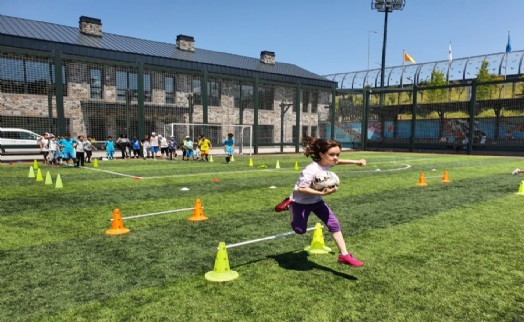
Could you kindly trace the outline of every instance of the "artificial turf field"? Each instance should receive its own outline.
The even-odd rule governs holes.
[[[249,156],[236,156],[236,161],[227,165],[220,156],[213,163],[197,162],[138,160],[99,161],[97,170],[90,164],[85,169],[40,167],[43,177],[50,171],[54,184],[48,185],[27,176],[32,163],[1,163],[0,168],[0,320],[5,321],[400,321],[524,321],[524,195],[518,195],[524,175],[511,176],[511,170],[524,166],[524,158],[510,157],[360,152],[343,152],[342,158],[367,159],[367,167],[338,166],[333,169],[342,180],[339,190],[325,199],[339,218],[349,251],[366,263],[364,267],[356,268],[338,264],[336,254],[310,256],[302,250],[311,243],[312,234],[298,235],[227,249],[230,267],[241,275],[238,279],[222,283],[208,282],[203,275],[213,269],[218,242],[235,243],[290,231],[288,213],[275,213],[273,207],[290,193],[299,173],[293,166],[305,167],[311,160],[300,154],[252,156],[253,166],[249,166]],[[119,208],[123,217],[193,207],[197,198],[201,200],[207,221],[188,222],[191,210],[124,221],[130,233],[119,236],[107,236],[113,209]],[[337,249],[325,228],[324,237],[327,246]],[[440,179],[446,169],[452,182],[443,184]],[[421,171],[429,186],[417,187]],[[63,188],[55,188],[56,174],[61,176]],[[313,214],[309,222],[311,228],[318,221]]]

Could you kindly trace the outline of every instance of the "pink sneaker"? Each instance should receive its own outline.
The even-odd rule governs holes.
[[[345,264],[357,267],[360,267],[364,265],[364,263],[354,258],[352,254],[347,254],[345,255],[339,255],[338,259],[338,263]]]

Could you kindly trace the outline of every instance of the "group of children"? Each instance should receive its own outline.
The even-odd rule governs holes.
[[[93,144],[93,139],[89,135],[86,140],[82,135],[78,136],[76,139],[71,137],[70,134],[66,134],[62,137],[56,137],[51,133],[46,133],[40,138],[39,143],[41,152],[44,158],[44,163],[53,166],[51,167],[56,167],[62,164],[78,167],[91,162],[92,152],[97,149]]]
[[[111,135],[104,143],[104,147],[106,151],[106,160],[114,160],[115,148],[118,146],[122,153],[122,158],[139,158],[141,153],[144,160],[149,158],[156,159],[159,157],[165,159],[173,160],[178,156],[177,151],[178,146],[182,151],[182,160],[186,161],[193,160],[210,161],[209,153],[212,148],[212,143],[203,133],[195,143],[191,139],[188,135],[179,146],[175,137],[171,136],[169,139],[159,134],[152,132],[151,136],[147,135],[141,141],[134,137],[129,141],[125,135],[121,135],[115,143]],[[226,162],[229,163],[233,154],[235,141],[232,133],[228,133],[228,137],[224,141],[224,148],[226,156]],[[127,150],[129,147],[132,151],[132,155]]]

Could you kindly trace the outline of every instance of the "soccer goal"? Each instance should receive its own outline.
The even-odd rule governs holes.
[[[223,147],[228,133],[233,133],[235,142],[234,149],[234,154],[247,155],[251,155],[253,151],[252,143],[253,133],[252,125],[226,125],[206,124],[184,123],[170,123],[164,125],[164,131],[163,135],[167,137],[174,136],[180,145],[183,139],[188,135],[194,142],[198,141],[199,135],[204,134],[209,139],[214,147]]]

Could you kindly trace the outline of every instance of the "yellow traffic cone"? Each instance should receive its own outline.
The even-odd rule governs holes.
[[[212,155],[210,155],[209,158],[209,162],[214,162],[213,159]]]
[[[304,251],[306,251],[310,254],[326,254],[330,252],[331,252],[331,248],[325,246],[322,230],[322,227],[320,223],[317,223],[315,227],[316,228],[314,231],[312,241],[310,246],[305,247]]]
[[[233,280],[239,277],[239,273],[235,271],[230,270],[230,267],[225,243],[220,241],[214,265],[214,270],[210,271],[205,274],[205,279],[209,281],[216,282],[224,282]]]
[[[95,158],[94,161],[93,166],[94,168],[98,168],[98,159]]]
[[[197,198],[195,202],[194,211],[193,210],[193,215],[188,218],[189,221],[201,221],[208,220],[208,217],[204,216],[203,207],[202,207],[200,199]]]
[[[61,179],[60,174],[58,174],[56,179],[55,188],[63,188],[62,180]]]
[[[29,171],[28,178],[35,178],[34,168],[32,167],[30,167]]]
[[[230,162],[234,162],[235,161],[234,156],[235,155],[231,155],[231,159]]]
[[[524,195],[524,181],[522,181],[520,185],[517,193],[515,194],[520,195]]]
[[[46,174],[45,185],[52,185],[53,183],[51,175],[49,171],[47,171]]]
[[[445,169],[444,174],[441,180],[442,183],[450,183],[451,181],[450,179],[449,181],[448,171],[446,170]]]
[[[34,170],[36,170],[40,167],[38,167],[38,163],[36,159],[35,158],[33,165]]]
[[[106,234],[109,235],[119,235],[127,233],[131,230],[125,228],[123,222],[120,211],[119,209],[114,209],[113,212],[113,217],[112,226],[110,229],[106,230]]]
[[[299,170],[298,161],[295,162],[294,170]]]
[[[39,182],[43,181],[43,179],[42,174],[40,169],[38,167],[36,177],[36,181]]]
[[[249,167],[253,167],[253,161],[251,157],[249,160]]]
[[[275,168],[277,169],[280,169],[280,165],[278,160],[277,159],[276,166]]]
[[[423,172],[420,172],[418,184],[417,182],[417,186],[426,186],[428,185],[425,179],[425,176]]]

